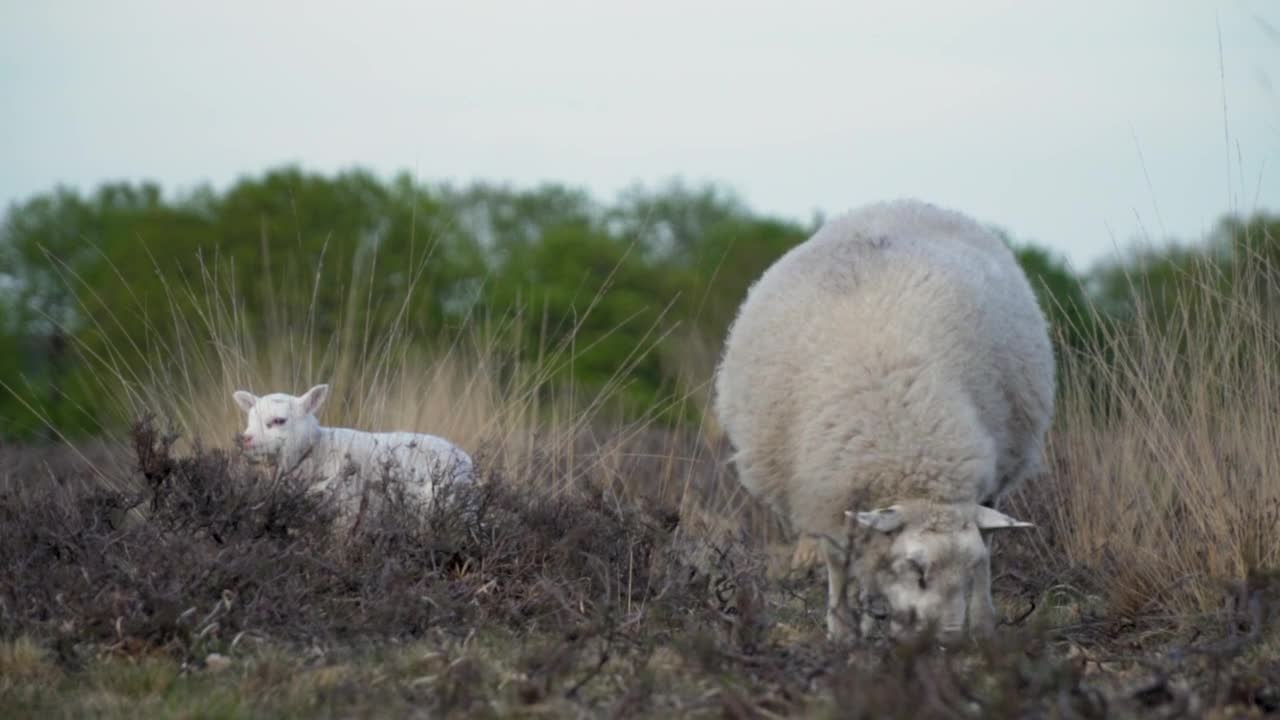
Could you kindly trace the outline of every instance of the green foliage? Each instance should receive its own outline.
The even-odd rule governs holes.
[[[687,267],[696,263],[706,253],[708,236],[724,225],[753,220],[752,215],[735,195],[715,187],[689,188],[679,182],[673,182],[657,191],[649,191],[642,187],[633,187],[622,193],[617,205],[607,213],[611,227],[622,236],[633,238],[653,255],[674,265]]]
[[[689,267],[689,283],[693,291],[689,298],[702,331],[719,337],[728,326],[751,285],[765,270],[790,249],[807,238],[810,232],[797,225],[772,219],[743,217],[726,219],[708,227]]]
[[[569,376],[589,390],[605,388],[625,367],[623,397],[641,412],[656,404],[665,379],[658,353],[648,351],[660,342],[664,321],[664,297],[670,297],[671,286],[658,267],[642,258],[631,244],[579,222],[543,228],[539,241],[511,245],[489,278],[484,298],[487,306],[500,311],[511,307],[524,324],[516,334],[526,356],[540,357],[563,378]]]
[[[1245,220],[1230,217],[1223,220],[1219,225],[1211,248],[1230,257],[1229,271],[1231,283],[1236,284],[1252,280],[1255,284],[1253,291],[1257,292],[1259,298],[1275,306],[1280,289],[1273,274],[1250,274],[1247,270],[1252,267],[1280,270],[1280,215],[1259,213]]]
[[[1232,303],[1246,296],[1260,301],[1262,306],[1275,307],[1277,298],[1276,271],[1280,269],[1280,218],[1260,214],[1246,220],[1227,217],[1203,245],[1171,244],[1159,248],[1145,247],[1135,249],[1124,261],[1114,261],[1095,269],[1091,279],[1096,300],[1107,316],[1123,324],[1132,324],[1143,318],[1162,331],[1173,333],[1184,328],[1187,318],[1195,318],[1197,322],[1216,322],[1232,309]]]
[[[20,334],[20,328],[24,325],[17,316],[17,305],[13,299],[0,296],[0,381],[11,385],[19,382],[24,370],[23,362],[30,354],[21,346],[23,338]],[[10,434],[21,436],[28,436],[34,433],[35,429],[32,425],[33,418],[30,413],[15,407],[16,403],[11,399],[7,402],[0,402],[0,427],[6,428]]]
[[[1025,272],[1050,325],[1059,354],[1083,349],[1098,338],[1098,319],[1081,279],[1072,272],[1064,259],[1039,246],[1024,244],[1013,248],[1020,265]]]
[[[608,389],[626,414],[647,413],[706,379],[724,334],[750,284],[779,257],[816,228],[752,213],[735,195],[715,186],[692,187],[676,182],[652,190],[633,186],[610,205],[601,205],[579,189],[549,184],[525,190],[483,183],[462,188],[421,185],[405,174],[385,181],[359,169],[327,177],[287,167],[240,180],[222,193],[206,188],[169,198],[155,185],[107,184],[88,196],[60,188],[10,207],[0,231],[0,377],[11,390],[0,392],[0,437],[49,437],[51,426],[69,434],[97,432],[105,421],[93,376],[106,368],[127,379],[147,364],[185,362],[175,351],[174,313],[200,318],[212,287],[231,289],[238,323],[256,335],[302,333],[321,338],[397,323],[411,341],[428,345],[482,320],[517,357],[545,362],[557,379],[571,380],[587,395]],[[1178,303],[1231,286],[1239,257],[1256,257],[1280,264],[1280,224],[1274,216],[1224,221],[1210,246],[1151,252],[1078,278],[1062,259],[1035,245],[1011,243],[1056,331],[1060,353],[1096,343],[1105,335],[1099,322],[1126,323],[1140,309],[1173,317]],[[286,326],[283,317],[299,318],[298,308],[306,309],[306,327]]]

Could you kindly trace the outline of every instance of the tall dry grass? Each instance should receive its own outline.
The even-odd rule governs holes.
[[[1084,573],[1101,588],[1112,609],[1128,613],[1206,612],[1222,604],[1224,585],[1280,569],[1280,305],[1280,269],[1258,257],[1238,257],[1228,271],[1207,261],[1188,269],[1180,292],[1158,304],[1142,300],[1150,294],[1134,280],[1135,311],[1130,323],[1107,325],[1099,341],[1085,351],[1060,357],[1062,384],[1049,450],[1050,470],[1042,488],[1030,487],[1023,494],[1047,491],[1060,564]]]
[[[786,531],[734,482],[707,412],[666,412],[678,404],[703,404],[707,379],[689,381],[684,392],[627,420],[609,412],[634,366],[663,338],[657,326],[605,386],[587,392],[566,378],[565,370],[582,350],[575,335],[609,287],[609,277],[601,278],[567,336],[555,344],[538,337],[534,358],[515,350],[531,345],[518,335],[526,328],[559,321],[526,323],[527,308],[513,307],[486,317],[467,317],[446,334],[423,336],[414,324],[416,279],[425,267],[409,268],[402,297],[373,297],[367,290],[376,261],[354,266],[335,317],[319,318],[314,299],[323,290],[320,269],[301,276],[310,286],[274,286],[260,278],[238,278],[217,258],[202,264],[197,278],[181,278],[156,267],[165,284],[169,311],[153,321],[148,338],[132,340],[129,347],[81,348],[83,361],[91,365],[105,405],[115,408],[120,427],[148,414],[181,434],[177,449],[228,448],[246,419],[231,397],[234,391],[301,393],[314,384],[329,383],[331,396],[319,413],[322,424],[363,429],[416,431],[445,436],[473,453],[486,472],[499,472],[514,480],[533,474],[561,477],[563,489],[582,476],[605,480],[611,492],[648,495],[680,506],[689,527],[724,535],[744,527],[765,540],[786,537]],[[97,464],[109,483],[132,474],[131,458],[122,452],[118,468]],[[82,294],[93,290],[69,273],[63,280]],[[656,420],[663,416],[708,418],[670,424]],[[276,302],[277,297],[313,297],[312,303]],[[110,328],[113,319],[97,317],[91,321]],[[131,307],[106,312],[134,312]]]
[[[242,283],[211,262],[194,281],[169,284],[172,313],[140,364],[122,352],[92,357],[104,397],[130,419],[148,413],[174,425],[188,443],[226,448],[244,420],[230,396],[236,390],[300,392],[323,381],[333,388],[321,422],[377,430],[410,430],[444,435],[476,453],[490,469],[517,480],[537,465],[543,477],[548,463],[567,488],[578,477],[604,478],[613,492],[651,495],[679,505],[689,527],[716,533],[745,531],[768,543],[791,539],[778,520],[745,496],[731,476],[723,444],[709,418],[671,426],[655,422],[663,407],[625,423],[603,413],[611,394],[627,382],[627,365],[603,390],[587,394],[560,380],[562,364],[573,362],[573,338],[531,359],[512,352],[511,334],[524,326],[517,307],[500,317],[468,318],[452,334],[429,344],[414,331],[411,285],[401,298],[371,298],[359,279],[374,267],[356,267],[332,331],[321,331],[313,305],[286,305],[254,313],[265,299],[245,291]],[[1112,324],[1097,316],[1104,331],[1094,346],[1059,357],[1061,381],[1047,476],[1027,485],[1013,503],[1048,519],[1050,539],[1039,550],[1046,563],[1089,576],[1113,609],[1123,612],[1210,610],[1223,598],[1222,584],[1280,568],[1280,326],[1280,269],[1252,256],[1238,259],[1231,279],[1207,263],[1188,272],[1184,295],[1162,305],[1138,302],[1131,320]],[[705,379],[672,402],[705,403]],[[795,562],[813,560],[802,546]],[[609,292],[606,279],[595,296]]]

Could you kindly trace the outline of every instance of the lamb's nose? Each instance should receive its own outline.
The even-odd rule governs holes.
[[[889,614],[889,608],[887,600],[883,596],[877,595],[866,600],[866,609],[869,614],[877,620],[883,620],[888,618]]]
[[[240,434],[239,437],[239,444],[243,447],[250,447],[253,443],[253,436],[246,434]]]

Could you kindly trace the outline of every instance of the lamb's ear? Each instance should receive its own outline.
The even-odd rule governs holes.
[[[1034,523],[1023,522],[1002,513],[992,508],[984,506],[978,506],[975,518],[979,530],[988,531],[1034,527]]]
[[[884,533],[890,533],[901,527],[904,521],[903,515],[896,505],[867,512],[846,511],[846,516],[853,518],[862,525]]]
[[[323,403],[327,397],[329,387],[326,383],[314,387],[309,390],[300,398],[300,402],[305,411],[309,413],[315,413]]]
[[[233,397],[237,403],[243,410],[247,412],[251,410],[259,399],[254,395],[248,392],[240,390],[233,393]]]

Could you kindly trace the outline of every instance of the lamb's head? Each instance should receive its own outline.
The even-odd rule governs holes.
[[[292,466],[304,458],[320,435],[320,426],[315,414],[327,396],[328,385],[317,385],[299,397],[283,393],[272,393],[259,397],[245,391],[236,391],[233,396],[238,405],[247,412],[247,425],[245,430],[237,436],[237,444],[250,460]]]
[[[932,626],[945,644],[963,639],[967,619],[971,631],[984,632],[990,627],[975,627],[975,614],[989,612],[989,556],[985,535],[998,530],[1033,527],[990,508],[973,503],[945,504],[913,501],[865,512],[851,512],[847,514],[868,530],[867,545],[859,551],[856,569],[860,582],[859,596],[865,631],[877,620],[889,620],[890,635],[898,636]],[[984,624],[991,620],[979,615],[977,622]]]

